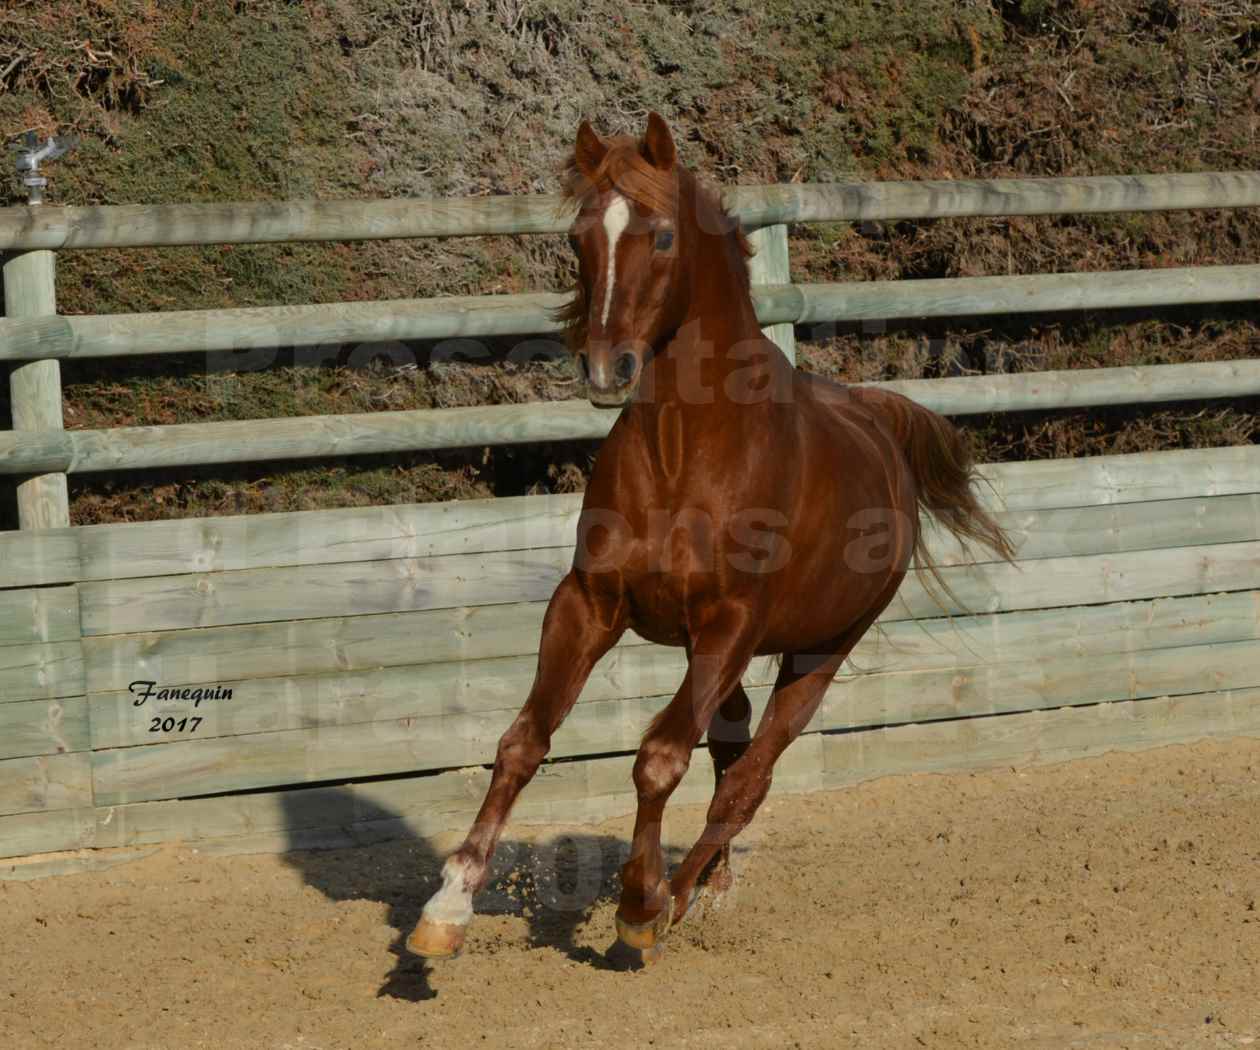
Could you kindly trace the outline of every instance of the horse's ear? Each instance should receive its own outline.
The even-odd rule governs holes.
[[[646,157],[658,170],[671,171],[676,163],[676,148],[670,131],[664,119],[657,112],[653,111],[649,113],[644,142]]]
[[[608,146],[595,131],[589,122],[585,119],[580,123],[577,133],[574,158],[578,170],[590,180],[594,181],[597,172],[608,150]]]

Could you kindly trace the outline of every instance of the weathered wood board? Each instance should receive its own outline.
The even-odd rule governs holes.
[[[230,202],[123,205],[10,207],[0,210],[0,251],[43,249],[222,244],[517,234],[564,233],[572,222],[572,206],[556,195],[391,200]],[[825,221],[882,221],[970,216],[1052,215],[1260,206],[1260,172],[1231,172],[981,180],[941,180],[733,186],[722,190],[726,204],[746,226]]]
[[[0,760],[0,814],[4,815],[89,806],[93,804],[91,760],[88,751]]]
[[[466,829],[484,794],[490,772],[480,767],[425,776],[197,799],[153,802],[0,817],[0,857],[61,849],[134,847],[181,840],[211,851],[276,852],[308,847],[348,846],[394,838],[425,838]],[[1260,737],[1260,689],[1230,693],[1210,693],[834,734],[807,733],[785,753],[773,792],[791,792],[840,787],[883,776],[1053,763],[1119,750],[1138,750],[1224,737]],[[547,768],[526,790],[512,815],[515,824],[590,822],[632,812],[635,802],[630,775],[633,755],[561,763]],[[674,799],[681,803],[707,801],[713,787],[706,757],[696,756]],[[22,867],[0,868],[0,877],[24,877]]]
[[[79,696],[85,693],[84,662],[81,644],[77,640],[71,641],[0,647],[0,708],[9,702]]]
[[[498,499],[89,526],[65,532],[0,534],[0,545],[7,537],[14,557],[49,565],[49,574],[91,582],[156,576],[526,550],[572,545],[581,505],[581,495],[507,497]],[[1260,494],[1251,493],[1211,496],[1187,495],[1141,503],[1002,508],[986,486],[981,493],[1015,541],[1020,558],[1031,559],[1247,540],[1260,537]],[[930,556],[942,564],[993,558],[983,549],[964,554],[954,539],[928,522]],[[78,532],[77,547],[68,551],[60,540]],[[999,481],[1012,472],[987,467]],[[1252,484],[1260,489],[1260,456]],[[1057,498],[1071,498],[1070,494],[1056,489]]]
[[[1075,680],[1098,662],[1114,667],[1116,657],[1169,648],[1221,655],[1229,652],[1228,643],[1260,641],[1260,590],[1208,596],[971,617],[891,623],[862,640],[842,674],[840,695],[854,697],[853,725],[951,715],[980,687],[992,692],[1000,688],[983,677],[988,668],[1019,663],[1019,681],[1049,692],[1094,697]],[[523,656],[289,675],[249,680],[218,676],[219,687],[232,690],[232,699],[196,704],[147,700],[138,707],[144,688],[96,693],[91,698],[91,747],[105,749],[159,744],[181,736],[151,730],[153,717],[200,715],[197,739],[302,729],[333,730],[350,724],[407,720],[417,723],[417,732],[441,735],[444,723],[454,735],[491,746],[526,696],[535,674],[536,656]],[[656,698],[673,692],[683,677],[686,662],[681,650],[636,643],[617,647],[598,663],[577,705],[623,698]],[[748,687],[769,686],[776,671],[769,658],[757,658],[744,678]],[[936,694],[904,698],[895,712],[885,704],[910,682],[910,672],[940,672],[913,680]],[[1188,660],[1184,677],[1196,691],[1199,660]],[[1129,679],[1135,689],[1148,677],[1139,669]],[[636,735],[642,728],[638,711],[630,716]],[[609,733],[615,733],[616,711],[611,711]],[[489,761],[488,751],[474,760]]]
[[[0,550],[22,558],[0,600],[0,742],[0,854],[13,856],[52,844],[137,847],[178,834],[179,815],[209,814],[204,835],[237,845],[286,842],[285,828],[233,829],[243,804],[206,796],[242,790],[261,800],[271,788],[383,775],[466,787],[483,775],[442,772],[485,764],[532,681],[544,602],[569,564],[578,499],[558,497],[106,526],[4,537]],[[862,737],[873,759],[858,768],[913,769],[913,757],[879,752],[872,727],[905,725],[928,733],[924,769],[957,760],[967,747],[939,743],[948,726],[990,722],[975,749],[980,760],[1030,746],[1028,725],[1048,724],[1066,740],[1081,740],[1076,723],[1029,723],[1030,712],[1150,704],[1146,712],[1176,712],[1175,728],[1134,715],[1119,728],[1122,742],[1177,739],[1197,706],[1176,706],[1184,696],[1217,695],[1231,714],[1206,718],[1211,733],[1250,724],[1239,700],[1260,689],[1260,449],[1243,448],[990,467],[987,496],[1020,544],[1020,562],[971,564],[953,540],[932,531],[931,547],[963,605],[937,601],[912,581],[834,685],[789,767],[788,782],[802,788],[845,782],[834,741]],[[629,759],[589,760],[587,756],[633,750],[645,725],[683,677],[682,654],[627,637],[597,669],[552,750],[564,763],[546,767],[524,812],[596,816],[625,803]],[[232,687],[232,701],[136,706],[128,685]],[[368,806],[342,824],[317,821],[300,834],[370,836],[404,828],[410,817],[379,815]],[[764,705],[776,669],[759,658],[745,677],[755,705]],[[427,820],[461,822],[476,804],[457,792],[436,805]],[[193,735],[166,728],[161,719],[188,715],[205,719]],[[83,580],[67,586],[30,586],[54,579]],[[140,833],[142,813],[154,816],[154,828]]]
[[[421,409],[103,429],[0,431],[0,474],[130,470],[449,449],[555,441],[597,440],[606,436],[617,417],[582,400],[540,403]],[[1234,397],[1260,394],[1260,360],[1226,361],[902,381],[870,384],[899,391],[927,407],[951,415]],[[1246,290],[1250,299],[1260,294],[1260,264]]]
[[[85,583],[79,587],[84,636],[134,633],[317,618],[340,614],[362,615],[548,600],[573,561],[572,549],[566,548],[392,560]],[[941,571],[953,595],[934,596],[918,577],[909,576],[883,619],[889,620],[984,611],[991,612],[1253,588],[1260,582],[1260,540],[1021,562],[950,566]]]

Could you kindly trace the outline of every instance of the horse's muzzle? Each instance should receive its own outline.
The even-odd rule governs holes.
[[[635,353],[627,351],[615,356],[606,351],[594,352],[583,351],[578,354],[579,369],[587,385],[588,397],[593,406],[601,408],[621,408],[630,400],[634,393],[640,377],[640,359]]]

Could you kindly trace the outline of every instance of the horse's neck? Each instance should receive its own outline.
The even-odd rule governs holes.
[[[792,366],[760,332],[740,254],[727,253],[726,257],[701,261],[691,273],[689,300],[685,320],[666,344],[659,348],[652,366],[652,382],[648,384],[651,402],[669,405],[698,417],[750,407],[762,399],[750,395],[758,384],[790,382]]]

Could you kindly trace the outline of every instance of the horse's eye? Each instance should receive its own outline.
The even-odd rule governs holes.
[[[655,249],[659,251],[665,251],[670,249],[673,243],[674,234],[672,229],[659,229],[655,235]]]

